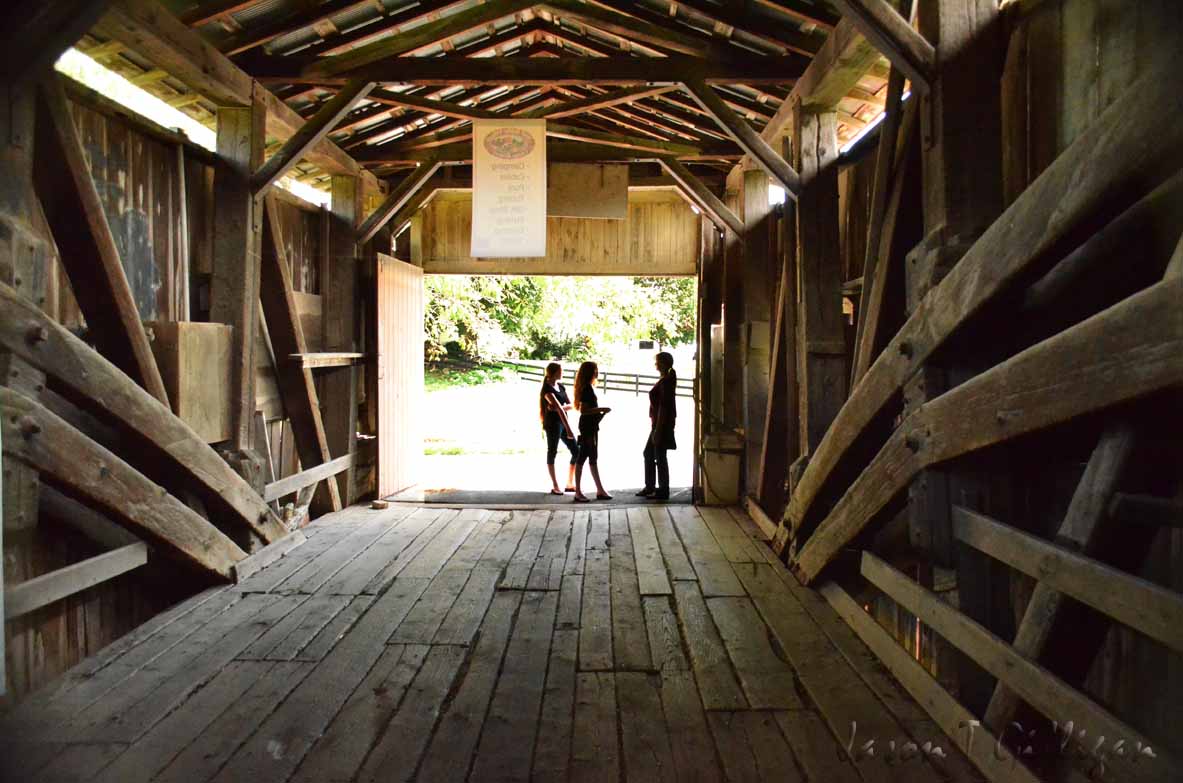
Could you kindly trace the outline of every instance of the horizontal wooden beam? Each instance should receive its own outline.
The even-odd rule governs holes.
[[[1119,492],[1114,494],[1107,510],[1110,517],[1123,524],[1145,525],[1175,528],[1183,528],[1183,503],[1171,499]]]
[[[55,602],[126,573],[145,564],[148,558],[148,546],[142,542],[137,542],[42,575],[18,584],[7,584],[4,589],[4,610],[5,620],[10,620],[30,613]]]
[[[547,161],[580,162],[653,162],[663,155],[653,152],[642,152],[603,144],[550,139],[547,143]],[[369,164],[406,165],[438,160],[445,163],[472,163],[472,143],[463,141],[425,149],[400,150],[396,148],[387,150],[385,145],[374,147],[372,151],[364,155],[359,154],[359,159]],[[733,152],[724,153],[704,149],[701,155],[676,156],[681,160],[735,161],[739,156]]]
[[[1105,737],[1115,744],[1120,738],[1132,749],[1125,755],[1109,754],[1106,765],[1121,780],[1149,782],[1176,779],[1183,775],[1183,769],[1164,747],[1155,743],[1043,667],[1020,655],[1004,641],[945,602],[939,597],[869,552],[862,552],[861,574],[905,609],[993,676],[1004,682],[1034,708],[1062,726],[1071,722],[1077,732],[1081,732],[1086,746],[1092,748],[1093,738]],[[1151,746],[1156,757],[1146,758],[1133,749]]]
[[[264,490],[264,499],[269,502],[276,500],[336,475],[352,467],[355,455],[347,454],[340,457],[312,467],[267,485]]]
[[[483,58],[403,57],[377,62],[350,72],[349,76],[388,84],[463,85],[481,84],[504,85],[581,85],[592,84],[642,85],[671,84],[686,78],[695,78],[707,83],[779,84],[798,78],[804,71],[800,58],[757,57],[740,61],[711,61],[696,57],[674,56],[659,59],[641,57],[615,56],[611,57],[489,57]],[[266,83],[338,85],[348,80],[342,76],[300,72],[278,56],[260,62],[256,70],[257,78]],[[663,78],[656,78],[655,62],[659,62]]]
[[[1183,157],[1183,124],[1166,124],[1155,133],[1154,143],[1146,143],[1146,128],[1153,127],[1161,109],[1183,113],[1183,94],[1166,86],[1171,76],[1162,72],[1145,74],[1101,115],[1020,195],[1004,214],[987,229],[939,285],[930,292],[856,386],[811,458],[794,492],[775,546],[782,552],[790,533],[821,516],[813,506],[844,456],[906,382],[957,329],[1018,281],[1038,277],[1069,248],[1076,246],[1171,173],[1161,162]]]
[[[1073,598],[1177,651],[1183,651],[1183,595],[1043,540],[972,510],[953,506],[953,528],[957,538],[993,558],[1005,563],[1057,591]]]
[[[7,285],[0,283],[0,307],[5,317],[0,319],[0,345],[48,375],[55,387],[68,392],[71,398],[87,409],[128,433],[137,445],[137,452],[157,461],[184,486],[200,496],[210,511],[228,522],[249,528],[269,542],[281,537],[285,530],[260,497],[196,432],[105,358]]]
[[[107,549],[115,549],[139,542],[136,537],[102,513],[73,499],[57,490],[48,483],[39,487],[38,496],[38,509],[41,514],[76,530],[90,540]]]
[[[712,222],[722,231],[730,230],[739,236],[744,236],[744,223],[681,162],[669,157],[663,157],[658,159],[663,168],[677,184],[680,190],[703,211]]]
[[[987,780],[998,783],[1039,783],[1039,779],[1025,765],[1008,754],[997,753],[997,741],[985,726],[979,725],[979,719],[954,698],[911,653],[906,650],[866,611],[837,584],[831,582],[820,586],[819,591],[836,613],[846,622],[878,660],[928,713],[933,720],[983,774]],[[967,729],[973,724],[977,734],[971,735]]]
[[[366,355],[358,352],[322,352],[318,353],[291,354],[288,359],[306,369],[312,369],[349,366],[362,363]]]
[[[375,87],[375,83],[355,79],[346,84],[292,135],[283,143],[281,147],[254,172],[251,178],[251,186],[256,195],[264,191],[283,176],[332,130],[357,102],[362,99]]]
[[[742,118],[735,113],[711,87],[700,81],[691,80],[682,82],[686,89],[695,100],[738,145],[772,177],[779,182],[789,196],[796,199],[801,193],[801,179],[798,173]]]
[[[831,0],[843,15],[857,29],[912,82],[913,88],[930,89],[936,68],[936,56],[934,47],[916,30],[885,0]]]
[[[581,127],[558,123],[548,120],[546,127],[546,135],[551,138],[593,143],[664,155],[681,156],[699,156],[704,153],[701,147],[677,142],[643,138],[626,134],[593,130]]]
[[[629,103],[646,98],[653,97],[678,89],[676,83],[663,85],[622,88],[612,91],[533,110],[522,115],[523,118],[543,118],[554,119],[593,112],[624,103]]]
[[[377,209],[366,218],[358,228],[358,243],[363,244],[369,241],[419,190],[435,173],[442,164],[440,160],[432,160],[414,170],[392,191]]]
[[[373,91],[368,97],[372,100],[384,104],[415,109],[422,112],[439,114],[460,119],[504,119],[505,115],[482,109],[477,106],[466,106],[450,101],[436,100],[416,94],[410,94],[381,89]]]
[[[100,508],[135,534],[157,545],[160,549],[220,579],[230,579],[234,563],[247,555],[215,527],[111,452],[91,440],[36,402],[6,387],[0,387],[0,406],[5,410],[0,422],[3,450],[41,473],[43,479]]]
[[[905,420],[804,544],[791,566],[803,582],[812,582],[843,548],[849,545],[878,513],[924,468],[1183,383],[1183,312],[1177,305],[1183,298],[1183,279],[1161,282],[1026,350],[925,404]]]

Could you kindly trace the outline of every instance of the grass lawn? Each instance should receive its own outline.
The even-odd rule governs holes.
[[[425,372],[425,389],[428,393],[457,387],[467,387],[510,380],[514,377],[510,371],[500,368],[477,368],[468,370],[439,367],[426,367]]]

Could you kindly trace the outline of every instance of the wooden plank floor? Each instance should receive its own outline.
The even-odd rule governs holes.
[[[657,506],[504,511],[400,507],[379,511],[356,507],[322,518],[306,529],[308,541],[239,585],[210,589],[140,627],[0,719],[0,780],[136,782],[335,781],[616,781],[935,781],[980,779],[951,743],[888,675],[822,599],[800,587],[771,553],[754,524],[738,510]],[[938,744],[947,758],[887,759],[890,742],[899,750],[909,741]],[[873,739],[878,752],[853,761],[842,755],[854,727],[857,750]]]

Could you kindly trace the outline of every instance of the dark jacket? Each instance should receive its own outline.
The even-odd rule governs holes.
[[[669,374],[659,380],[649,391],[651,430],[650,437],[656,448],[676,449],[675,433],[676,413],[676,376]]]

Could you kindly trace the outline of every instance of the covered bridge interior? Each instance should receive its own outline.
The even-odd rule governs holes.
[[[0,410],[4,623],[0,709],[0,780],[801,780],[1183,780],[1183,427],[1183,95],[1174,60],[1183,37],[1183,4],[1167,0],[13,0],[0,9]],[[431,273],[697,274],[699,295],[694,506],[448,508],[374,502],[401,482],[417,411],[398,390],[423,378],[414,322],[415,282]],[[491,260],[472,258],[474,122],[543,119],[552,181],[570,163],[627,173],[627,217],[618,221],[549,216],[545,256]],[[53,64],[73,47],[216,132],[211,150],[58,73]],[[327,194],[324,208],[291,194],[293,181]]]

